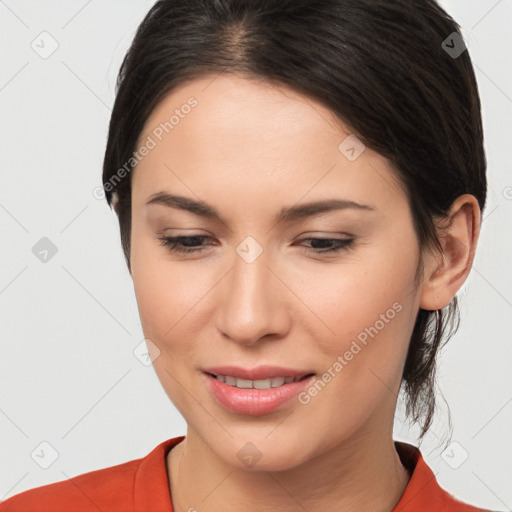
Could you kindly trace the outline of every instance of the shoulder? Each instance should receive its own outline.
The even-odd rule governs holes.
[[[161,443],[144,457],[113,466],[85,473],[57,482],[27,490],[0,502],[0,512],[68,512],[72,511],[89,512],[128,512],[141,508],[139,504],[154,503],[161,500],[166,506],[170,501],[165,456],[169,449],[183,439],[183,435]]]
[[[427,464],[418,448],[407,443],[401,442],[395,442],[395,446],[403,463],[407,468],[411,474],[411,478],[405,491],[398,503],[393,510],[393,512],[491,512],[491,510],[480,508],[470,504],[461,501],[439,485],[435,474]]]
[[[56,512],[74,510],[79,510],[85,512],[103,510],[128,510],[131,505],[125,500],[130,500],[132,495],[132,483],[140,459],[78,475],[69,479],[45,485],[24,491],[0,503],[0,512]]]

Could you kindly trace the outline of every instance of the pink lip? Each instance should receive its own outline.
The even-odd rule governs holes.
[[[270,413],[276,410],[297,396],[301,391],[312,383],[315,379],[315,374],[300,381],[294,382],[277,387],[266,389],[241,389],[227,384],[220,381],[208,373],[203,373],[207,386],[217,402],[229,410],[236,413],[255,416]],[[233,375],[230,372],[222,373],[219,372],[220,375]],[[284,376],[281,372],[280,376]]]
[[[308,370],[300,370],[276,366],[265,365],[250,369],[246,369],[234,366],[221,366],[206,368],[202,370],[205,372],[216,376],[221,375],[227,375],[242,379],[253,380],[261,380],[276,377],[290,377],[299,378],[315,372]]]

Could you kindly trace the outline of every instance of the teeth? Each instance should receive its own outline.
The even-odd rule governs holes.
[[[286,377],[275,377],[267,379],[259,380],[250,380],[237,378],[230,376],[219,375],[215,377],[220,381],[232,386],[237,387],[243,389],[249,389],[253,388],[258,389],[267,389],[277,387],[296,381],[300,380],[300,378]]]

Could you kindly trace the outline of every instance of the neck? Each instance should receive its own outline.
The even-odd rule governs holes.
[[[213,453],[197,433],[189,428],[185,439],[168,453],[167,464],[174,512],[193,510],[233,512],[238,510],[261,512],[309,510],[324,510],[350,512],[369,510],[376,512],[391,512],[403,494],[411,477],[401,462],[390,431],[370,437],[361,434],[338,445],[294,468],[277,472],[243,470],[227,465]]]

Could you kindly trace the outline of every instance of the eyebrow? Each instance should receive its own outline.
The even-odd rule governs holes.
[[[331,211],[346,209],[354,209],[366,211],[375,211],[376,208],[367,204],[363,204],[344,199],[328,199],[282,208],[276,217],[275,222],[292,221]],[[156,204],[188,211],[199,216],[219,220],[225,224],[226,222],[214,207],[201,200],[196,200],[186,197],[161,191],[151,195],[146,205]]]

